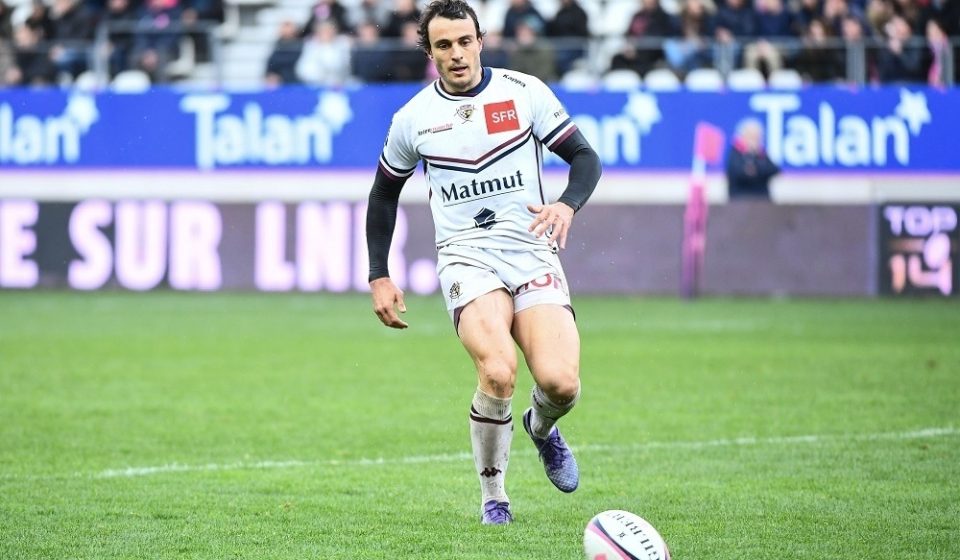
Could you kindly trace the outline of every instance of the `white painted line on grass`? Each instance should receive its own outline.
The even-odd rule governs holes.
[[[898,432],[888,432],[861,434],[828,434],[770,437],[749,437],[695,441],[677,441],[647,442],[632,444],[587,444],[573,447],[575,450],[597,453],[619,453],[666,449],[700,449],[722,447],[772,445],[791,445],[892,440],[909,440],[955,436],[960,435],[960,429],[952,427],[940,427]],[[458,462],[472,460],[472,452],[458,452],[439,454],[406,456],[391,458],[369,458],[334,460],[241,461],[228,463],[212,463],[193,465],[174,463],[159,466],[131,467],[105,470],[95,473],[91,477],[101,479],[137,477],[171,473],[183,473],[249,470],[266,470],[308,467],[333,467],[344,466],[353,467]],[[513,451],[514,455],[532,454],[532,448]],[[89,474],[78,473],[73,476],[89,477]]]

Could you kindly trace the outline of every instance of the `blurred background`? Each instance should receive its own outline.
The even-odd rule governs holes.
[[[605,176],[587,209],[581,213],[565,258],[575,293],[601,294],[865,296],[956,293],[960,198],[960,163],[953,140],[960,123],[957,53],[960,48],[960,0],[490,0],[472,2],[486,33],[482,62],[534,74],[550,84],[604,161]],[[0,0],[0,288],[231,290],[341,292],[366,291],[364,204],[391,114],[436,74],[416,44],[416,21],[425,3],[403,0]],[[391,269],[403,288],[426,295],[437,290],[432,229],[424,184],[415,176],[405,187]],[[551,197],[564,187],[566,166],[548,155],[545,176]]]

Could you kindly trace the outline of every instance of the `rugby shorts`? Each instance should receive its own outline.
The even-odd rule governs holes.
[[[457,326],[460,310],[473,300],[487,293],[500,289],[505,289],[513,296],[515,313],[539,304],[554,304],[566,307],[572,311],[568,285],[558,255],[549,249],[539,250],[506,250],[449,245],[439,249],[437,270],[448,313]]]

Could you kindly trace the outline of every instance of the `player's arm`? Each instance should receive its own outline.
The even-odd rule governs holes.
[[[384,325],[394,328],[406,328],[408,324],[399,318],[398,311],[403,314],[406,310],[402,292],[389,277],[388,258],[396,221],[400,193],[407,178],[394,178],[378,168],[369,196],[367,209],[366,230],[370,270],[368,279],[371,289],[374,311]]]
[[[539,237],[552,228],[548,239],[551,243],[557,242],[561,248],[565,248],[566,238],[572,223],[573,215],[586,203],[598,184],[602,171],[600,159],[579,130],[576,130],[553,150],[558,155],[570,165],[567,186],[556,203],[545,205],[532,205],[527,208],[532,212],[537,214],[530,226],[529,230]]]

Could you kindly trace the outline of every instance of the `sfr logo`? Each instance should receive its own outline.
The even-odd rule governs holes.
[[[499,102],[484,105],[484,110],[487,129],[489,134],[520,129],[520,123],[513,99],[508,101]]]

